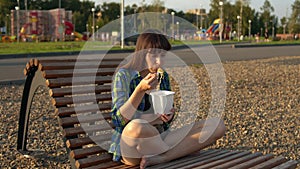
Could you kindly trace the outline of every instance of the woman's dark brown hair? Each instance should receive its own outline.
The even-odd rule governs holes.
[[[160,31],[153,29],[148,29],[138,36],[135,52],[131,60],[124,67],[124,68],[128,68],[140,71],[146,68],[146,58],[145,60],[146,55],[149,50],[159,50],[168,51],[172,48],[168,40]]]

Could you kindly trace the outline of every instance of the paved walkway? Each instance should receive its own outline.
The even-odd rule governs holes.
[[[202,63],[203,60],[200,60],[198,56],[204,57],[209,61],[213,62],[217,60],[209,60],[217,55],[222,62],[230,61],[247,60],[259,59],[268,58],[279,56],[300,56],[300,46],[279,46],[257,47],[232,48],[231,45],[204,46],[198,47],[194,45],[189,48],[183,48],[177,47],[177,49],[171,51],[174,55],[179,57],[183,62],[187,64]],[[34,58],[34,56],[29,57],[25,56],[21,57],[20,56],[16,58],[12,58],[0,59],[0,82],[6,82],[18,80],[24,80],[23,70],[27,62],[30,58]],[[124,51],[122,52],[115,52],[108,54],[110,58],[111,57],[118,57],[124,58],[132,54],[132,51]],[[37,56],[41,59],[66,58],[75,58],[79,55],[58,55],[52,56],[50,55],[45,57]],[[89,54],[89,56],[98,56],[102,53],[96,52],[93,54]],[[176,61],[174,59],[174,64]]]

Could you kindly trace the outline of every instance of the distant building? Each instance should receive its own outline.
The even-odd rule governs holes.
[[[202,9],[193,9],[187,10],[187,13],[194,14],[202,15],[206,15],[206,11],[203,7]]]
[[[207,11],[203,8],[199,9],[193,9],[187,10],[186,14],[187,13],[188,13],[196,15],[196,25],[199,29],[198,21],[200,24],[200,30],[201,28],[202,30],[203,26],[206,28],[207,27],[205,19],[207,15],[206,12]],[[203,24],[203,20],[204,22],[205,25],[204,25]]]

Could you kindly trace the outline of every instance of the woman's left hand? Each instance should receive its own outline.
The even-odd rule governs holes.
[[[162,114],[160,117],[162,121],[166,123],[170,121],[173,117],[175,112],[175,109],[173,108],[171,109],[169,114]]]

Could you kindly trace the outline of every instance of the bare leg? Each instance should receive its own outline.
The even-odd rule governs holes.
[[[137,120],[133,120],[127,124],[123,131],[120,143],[122,157],[125,164],[132,165],[139,165],[142,156],[151,156],[160,154],[166,152],[170,148],[161,138],[159,133],[156,128],[149,124],[147,121],[139,119],[135,119]]]
[[[222,120],[215,118],[211,118],[213,119],[204,120],[196,122],[192,128],[190,125],[190,129],[189,134],[183,133],[187,131],[186,128],[179,129],[171,132],[167,136],[164,141],[173,148],[163,154],[151,157],[143,157],[140,163],[140,168],[144,168],[147,166],[154,165],[163,162],[167,162],[177,158],[179,158],[200,150],[214,143],[215,141],[223,136],[225,132],[225,126]],[[181,136],[183,139],[178,141]],[[186,137],[182,137],[182,135],[185,136]]]

